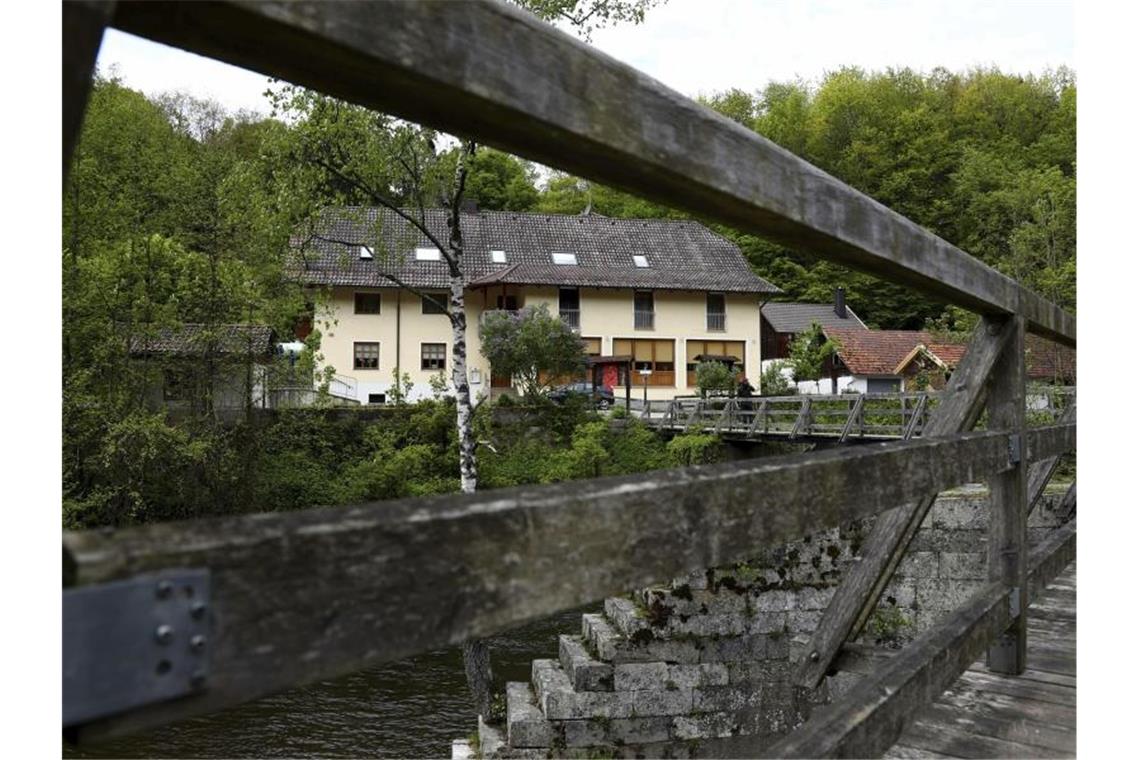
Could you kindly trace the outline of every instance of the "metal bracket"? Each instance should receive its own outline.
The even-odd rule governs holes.
[[[141,706],[191,694],[205,687],[209,672],[210,576],[208,569],[175,569],[108,583],[63,590],[63,726],[71,726]]]
[[[1022,439],[1020,434],[1014,433],[1009,436],[1008,446],[1009,456],[1009,464],[1014,465],[1019,464],[1022,459]]]
[[[1009,610],[1011,619],[1015,619],[1021,616],[1022,612],[1021,605],[1021,589],[1016,587],[1011,589],[1009,599]]]

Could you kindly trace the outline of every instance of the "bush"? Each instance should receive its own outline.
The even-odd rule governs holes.
[[[683,466],[712,463],[720,460],[723,452],[722,444],[718,436],[713,434],[697,433],[687,433],[675,436],[666,446],[666,450],[673,465]]]
[[[760,396],[779,396],[796,394],[796,390],[788,380],[783,371],[788,365],[783,361],[774,361],[762,372],[760,380]]]
[[[705,397],[710,394],[717,395],[732,395],[736,388],[736,373],[723,362],[708,361],[697,364],[695,373],[700,396]]]

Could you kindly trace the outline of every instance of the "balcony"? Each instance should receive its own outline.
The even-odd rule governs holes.
[[[559,312],[561,319],[570,327],[576,331],[580,330],[580,309],[573,309],[561,308]]]
[[[634,328],[641,330],[654,330],[654,311],[634,310]]]
[[[712,332],[724,332],[726,328],[726,314],[722,312],[718,313],[709,312],[707,315],[707,331]]]

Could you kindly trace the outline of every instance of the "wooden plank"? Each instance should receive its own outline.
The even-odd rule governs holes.
[[[1072,676],[1037,670],[1031,667],[1028,667],[1018,678],[1025,680],[1054,684],[1076,688],[1076,678]],[[971,665],[967,672],[988,672],[983,662],[979,661]],[[1030,650],[1032,653],[1032,646]]]
[[[115,2],[107,0],[73,0],[62,5],[62,92],[63,102],[62,167],[64,183],[67,179],[74,150],[80,134],[98,53],[105,29],[112,17],[115,9]]]
[[[1027,617],[1023,612],[1029,603],[1027,579],[1028,538],[1027,461],[1019,454],[1018,461],[1013,468],[991,476],[989,483],[990,512],[987,569],[989,581],[999,581],[1016,591],[1014,620],[987,652],[987,666],[995,672],[1016,675],[1025,669],[1027,642]],[[1011,431],[1023,439],[1025,432],[1025,374],[1024,325],[1021,317],[1012,317],[1015,329],[992,372],[992,381],[987,401],[988,427]]]
[[[544,486],[384,502],[358,506],[153,525],[106,534],[65,533],[64,542],[79,584],[103,582],[168,567],[208,567],[212,571],[215,612],[210,683],[200,695],[144,709],[92,729],[92,735],[134,729],[220,708],[278,690],[501,631],[521,623],[697,569],[753,558],[758,549],[862,518],[929,492],[936,492],[1007,467],[1007,438],[1001,432],[979,432],[941,439],[923,439]]]
[[[968,671],[963,673],[958,682],[961,688],[974,689],[980,692],[999,694],[1047,703],[1075,707],[1076,703],[1076,690],[1069,687],[1032,681],[1023,681],[1019,678],[988,672]],[[1040,650],[1034,649],[1035,654]]]
[[[908,759],[914,758],[918,759],[935,758],[953,758],[954,756],[919,748],[909,746],[899,742],[882,755],[883,758]]]
[[[341,4],[273,2],[123,3],[113,24],[129,32],[299,84],[456,134],[461,134],[560,169],[618,187],[916,289],[926,295],[983,313],[1022,314],[1036,332],[1075,346],[1075,317],[933,234],[752,131],[666,87],[638,71],[505,3],[484,1],[460,3],[381,2]]]
[[[1060,750],[1028,745],[1017,742],[994,738],[970,730],[919,719],[907,729],[905,736],[908,745],[966,758],[1059,758],[1070,757],[1074,754],[1067,750]]]
[[[1023,713],[1029,701],[1023,701],[1013,709],[995,707],[983,697],[962,702],[951,707],[943,700],[931,706],[919,719],[934,723],[955,726],[962,730],[997,739],[1064,753],[1069,756],[1076,753],[1075,710],[1065,715],[1056,715],[1047,722],[1026,719]],[[908,736],[904,731],[903,740]]]
[[[797,669],[795,680],[802,687],[813,688],[820,683],[843,643],[857,635],[873,612],[880,597],[937,496],[931,493],[911,504],[894,509],[878,517],[861,551],[861,560],[849,569],[829,603]],[[940,403],[932,415],[924,439],[972,429],[981,413],[988,377],[1015,329],[1011,321],[983,320],[974,333],[966,352],[947,384]]]

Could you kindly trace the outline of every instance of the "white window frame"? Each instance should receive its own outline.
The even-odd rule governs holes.
[[[415,257],[416,261],[439,261],[441,258],[441,254],[438,248],[432,247],[417,247],[415,250]]]
[[[502,250],[491,250],[490,253],[492,263],[501,264],[507,263],[506,251]]]
[[[632,256],[634,266],[637,268],[649,268],[649,264],[646,255],[636,254]]]
[[[557,252],[551,252],[552,263],[559,266],[577,266],[578,264],[577,258],[575,253]]]

